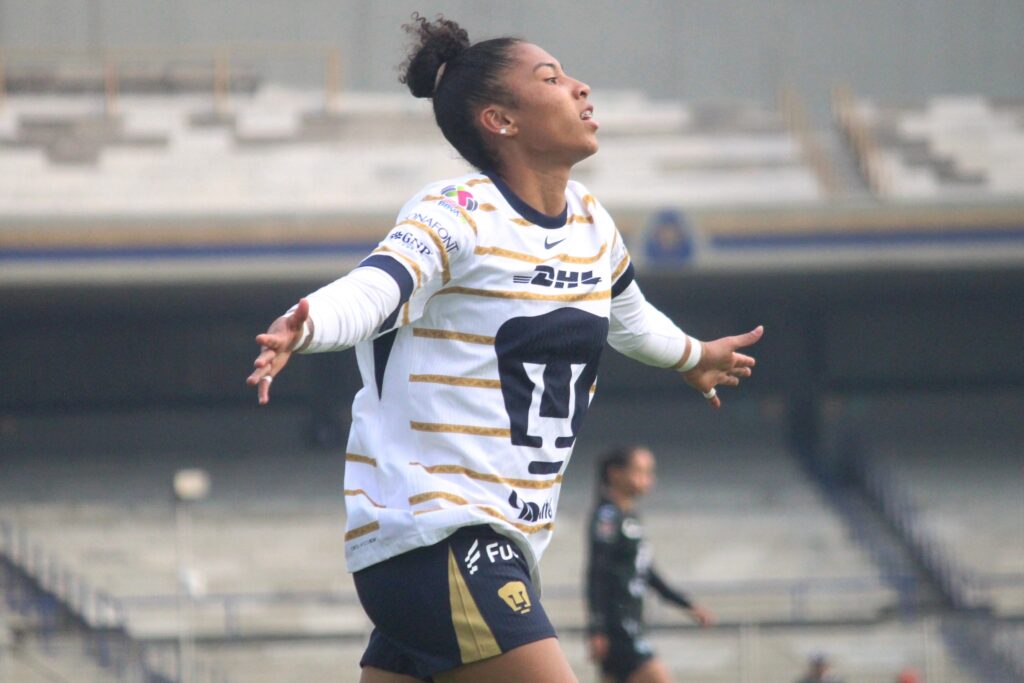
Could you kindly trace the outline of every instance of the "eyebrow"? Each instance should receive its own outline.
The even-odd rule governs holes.
[[[534,73],[537,69],[544,67],[549,67],[556,71],[560,70],[559,69],[558,65],[554,63],[550,62],[544,62],[536,64],[533,69]]]

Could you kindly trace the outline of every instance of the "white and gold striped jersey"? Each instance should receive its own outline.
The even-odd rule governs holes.
[[[346,552],[349,571],[356,571],[403,552],[440,541],[461,526],[487,523],[518,542],[533,569],[551,537],[563,474],[596,385],[598,363],[608,335],[611,300],[634,279],[629,256],[611,217],[580,183],[568,183],[565,213],[548,217],[525,204],[497,177],[478,173],[430,184],[401,209],[396,225],[362,264],[389,272],[401,290],[400,303],[371,338],[355,345],[364,387],[354,398],[352,427],[346,455],[345,489],[347,513]]]

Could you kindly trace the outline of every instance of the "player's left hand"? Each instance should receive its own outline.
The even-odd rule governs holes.
[[[698,605],[694,605],[691,610],[691,613],[695,621],[701,626],[712,626],[715,622],[715,618],[713,613],[709,610]]]
[[[721,401],[717,394],[716,386],[737,386],[742,378],[750,377],[756,361],[753,357],[737,352],[738,349],[748,347],[759,341],[763,335],[763,326],[759,326],[749,332],[733,336],[724,337],[708,342],[702,342],[703,347],[700,360],[696,366],[683,374],[683,378],[689,385],[702,392],[713,408],[720,408]]]

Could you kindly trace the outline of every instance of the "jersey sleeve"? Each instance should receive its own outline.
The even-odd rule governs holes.
[[[609,589],[614,569],[614,560],[615,550],[621,535],[622,518],[615,506],[606,503],[601,505],[596,509],[592,518],[589,533],[589,557],[587,575],[588,629],[591,634],[608,632],[611,617],[609,599],[612,593]]]
[[[610,249],[612,294],[613,300],[621,294],[635,279],[635,271],[628,250],[620,233],[616,227],[612,240],[612,245]]]
[[[692,601],[684,594],[672,588],[660,575],[652,565],[648,570],[647,581],[649,586],[653,589],[665,600],[682,608],[687,609],[692,608]]]
[[[372,267],[385,271],[394,278],[402,293],[398,305],[382,323],[380,333],[411,323],[420,317],[429,298],[452,279],[453,273],[474,248],[476,239],[475,226],[464,210],[447,198],[427,194],[408,203],[399,214],[395,225],[367,258],[360,263],[360,267]]]

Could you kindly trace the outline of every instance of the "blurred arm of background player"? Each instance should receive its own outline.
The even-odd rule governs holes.
[[[687,596],[677,591],[667,584],[653,566],[648,571],[648,585],[656,591],[663,599],[688,611],[696,623],[702,626],[708,626],[713,624],[715,619],[711,611],[695,603]]]

